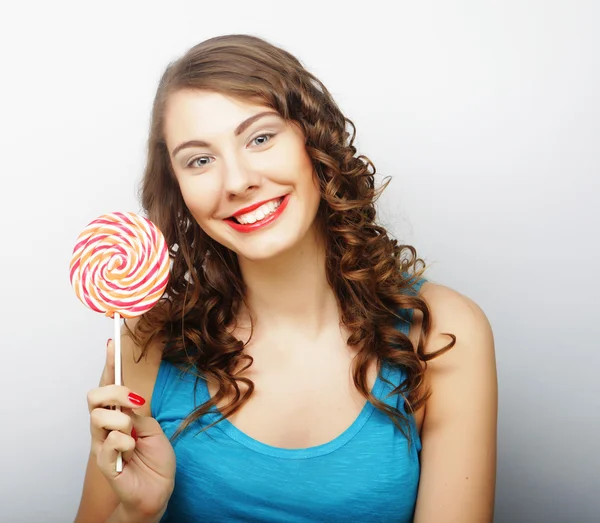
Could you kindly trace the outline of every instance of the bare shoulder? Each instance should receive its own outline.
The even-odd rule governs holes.
[[[470,298],[451,288],[440,284],[427,281],[422,285],[420,293],[435,314],[432,314],[434,320],[439,324],[445,321],[457,322],[474,321],[481,327],[489,327],[489,323],[485,314],[479,305]]]
[[[453,335],[456,339],[454,346],[447,352],[429,361],[427,367],[426,378],[432,389],[432,401],[428,401],[428,409],[431,413],[430,405],[435,406],[437,399],[445,393],[447,387],[452,389],[454,397],[463,389],[466,395],[469,387],[496,387],[496,372],[494,338],[491,325],[486,315],[479,305],[470,298],[446,286],[427,282],[422,287],[421,296],[427,303],[431,313],[431,331],[426,343],[425,352],[432,353],[446,346],[453,339],[448,335]],[[478,381],[485,380],[485,384]]]
[[[490,521],[493,513],[496,457],[497,403],[497,382],[494,341],[491,325],[482,309],[471,299],[448,287],[427,282],[421,288],[421,296],[427,303],[431,313],[431,331],[424,348],[426,353],[432,353],[446,346],[452,339],[448,334],[455,336],[456,342],[451,349],[428,362],[424,380],[432,393],[425,406],[425,415],[421,432],[422,447],[421,456],[421,479],[415,521]]]
[[[159,341],[155,341],[151,343],[145,355],[142,357],[142,350],[135,342],[131,336],[127,327],[123,326],[121,333],[122,367],[123,384],[137,394],[141,395],[146,401],[145,405],[137,411],[139,414],[151,416],[151,399],[162,358],[162,354],[164,343]],[[140,318],[126,320],[128,328],[133,331]]]
[[[422,286],[420,295],[427,303],[431,313],[431,333],[426,348],[426,352],[433,352],[447,345],[451,338],[447,334],[453,334],[456,338],[456,346],[442,357],[430,361],[432,362],[446,360],[470,359],[472,350],[480,354],[487,352],[489,357],[494,353],[492,328],[486,315],[479,305],[470,298],[446,286],[429,282],[425,282]],[[457,346],[460,350],[454,350]]]

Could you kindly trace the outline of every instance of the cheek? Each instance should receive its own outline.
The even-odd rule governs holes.
[[[216,210],[217,199],[215,195],[215,190],[205,183],[201,183],[199,179],[191,178],[190,179],[179,183],[180,190],[184,201],[190,211],[197,221],[203,221],[212,216]]]
[[[302,160],[302,172],[304,176],[304,183],[306,190],[312,194],[315,199],[320,199],[320,184],[318,176],[311,159],[306,153]]]
[[[304,190],[312,191],[315,182],[316,174],[314,170],[311,158],[303,147],[296,147],[292,152],[287,154],[284,161],[286,168],[286,170],[296,183],[302,186]]]

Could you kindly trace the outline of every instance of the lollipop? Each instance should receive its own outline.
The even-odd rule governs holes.
[[[115,385],[121,385],[121,366],[120,317],[131,318],[141,315],[151,309],[164,293],[168,282],[170,265],[167,246],[163,236],[158,228],[150,220],[132,213],[115,212],[101,216],[90,223],[79,236],[73,251],[70,267],[70,280],[77,296],[84,304],[93,310],[114,318],[115,362]],[[120,452],[117,459],[117,472],[122,472],[122,455]]]

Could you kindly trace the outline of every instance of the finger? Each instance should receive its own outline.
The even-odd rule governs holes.
[[[123,454],[123,461],[128,464],[131,460],[134,454],[135,446],[133,450],[127,451]],[[137,437],[136,431],[134,427],[133,428],[132,426],[130,435],[134,440],[137,446],[138,435]]]
[[[100,379],[99,386],[103,386],[113,384],[115,383],[115,372],[114,349],[114,342],[112,339],[108,339],[106,347],[106,356],[105,365]]]
[[[106,410],[102,408],[98,408],[91,411],[90,422],[90,428],[92,439],[92,447],[96,449],[103,444],[110,432],[115,431],[119,431],[127,435],[131,434],[133,426],[133,422],[131,418],[126,412]]]
[[[152,417],[139,415],[135,412],[131,410],[130,417],[133,423],[133,427],[138,438],[142,438],[154,436],[164,433],[162,428],[156,419]]]
[[[135,448],[133,449],[132,449],[123,453],[122,458],[124,464],[126,464],[130,462],[133,457],[135,452]],[[135,439],[134,437],[134,441],[135,443]]]
[[[118,386],[113,384],[99,387],[88,391],[87,395],[88,411],[91,413],[94,409],[104,407],[118,406],[124,408],[136,409],[144,405],[146,400],[142,397],[124,386]]]
[[[109,478],[116,478],[119,474],[116,470],[116,464],[118,453],[121,452],[125,454],[130,453],[135,447],[135,442],[132,437],[119,431],[111,431],[97,453],[97,463],[102,472]]]

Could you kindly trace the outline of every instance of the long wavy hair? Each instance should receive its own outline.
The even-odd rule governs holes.
[[[408,418],[399,410],[374,397],[367,385],[367,365],[373,361],[404,368],[406,378],[393,392],[402,396],[406,413],[411,414],[422,406],[430,394],[424,387],[423,379],[428,360],[450,349],[455,344],[455,338],[445,347],[433,353],[424,353],[424,344],[430,330],[430,312],[426,303],[411,287],[426,267],[411,245],[399,245],[376,220],[375,202],[389,182],[389,178],[377,189],[374,182],[375,167],[367,157],[358,154],[353,144],[356,132],[354,124],[342,114],[326,87],[291,54],[258,37],[246,35],[226,35],[203,41],[167,67],[159,83],[153,106],[146,164],[141,190],[142,205],[149,218],[165,235],[172,262],[171,278],[163,299],[137,323],[131,335],[145,355],[150,343],[157,338],[165,342],[162,358],[195,375],[197,379],[211,379],[219,385],[215,396],[191,412],[174,433],[172,440],[232,393],[232,399],[220,408],[221,420],[237,412],[253,393],[254,386],[251,380],[241,375],[252,363],[252,358],[244,352],[245,344],[231,333],[241,305],[245,305],[245,289],[236,254],[213,240],[196,223],[185,204],[171,165],[164,134],[165,105],[171,93],[184,89],[213,91],[242,100],[261,103],[275,110],[285,119],[297,123],[303,131],[307,150],[320,186],[321,199],[315,222],[325,237],[327,279],[336,296],[341,312],[341,321],[350,334],[347,343],[357,349],[352,371],[355,386],[366,399],[386,414],[409,439]],[[419,310],[422,314],[422,326],[416,348],[398,328],[398,323],[408,318],[401,310]]]

